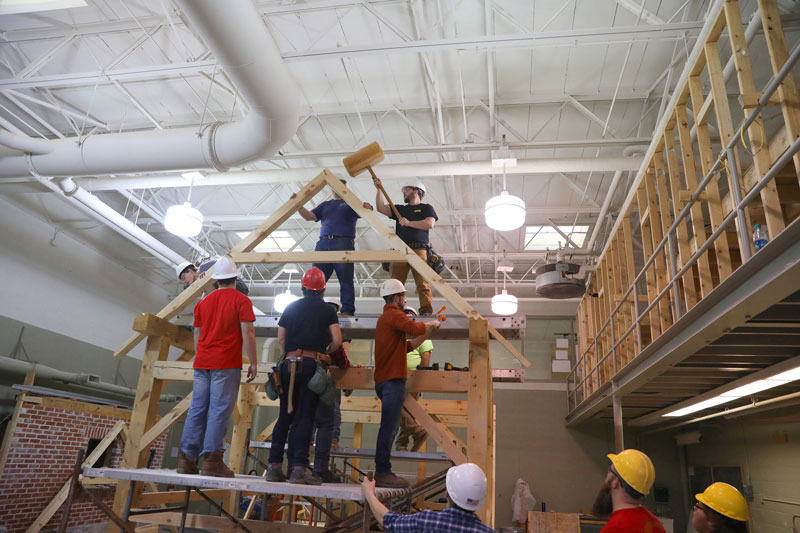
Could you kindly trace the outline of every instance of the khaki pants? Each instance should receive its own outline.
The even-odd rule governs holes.
[[[427,437],[427,433],[422,427],[414,418],[410,413],[403,409],[400,426],[400,430],[396,442],[396,449],[402,448],[411,449],[411,451],[418,451],[421,447]],[[409,393],[414,399],[419,400],[420,393]],[[410,442],[413,437],[413,445],[409,446]]]
[[[412,269],[408,263],[405,262],[401,263],[392,263],[390,269],[390,277],[405,283],[410,269],[416,284],[416,288],[419,299],[419,308],[418,313],[421,315],[425,311],[432,313],[433,309],[432,298],[432,292],[428,283],[417,271]],[[416,254],[425,261],[427,261],[427,251],[424,249],[412,249]]]

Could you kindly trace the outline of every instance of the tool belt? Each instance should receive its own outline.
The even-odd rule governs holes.
[[[292,358],[309,357],[315,359],[319,363],[325,365],[326,367],[330,365],[332,361],[330,356],[327,354],[305,349],[297,349],[299,350],[294,350],[285,354],[285,358]]]

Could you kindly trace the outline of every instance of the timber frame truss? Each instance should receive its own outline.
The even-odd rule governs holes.
[[[467,393],[467,402],[452,400],[416,400],[408,394],[404,405],[455,464],[473,462],[482,467],[489,481],[487,504],[479,512],[483,520],[490,525],[494,523],[494,412],[490,347],[489,338],[495,338],[526,367],[531,365],[527,359],[418,256],[344,185],[336,175],[325,169],[298,192],[296,197],[285,204],[235,246],[228,255],[238,264],[317,262],[406,262],[424,277],[436,291],[469,320],[469,372],[409,371],[407,392]],[[133,328],[136,333],[114,355],[121,358],[145,338],[146,345],[121,467],[136,469],[145,467],[149,449],[156,439],[188,410],[192,396],[187,396],[168,413],[159,419],[157,413],[159,398],[164,387],[171,381],[192,381],[193,340],[190,332],[169,322],[214,283],[210,273],[190,286],[156,315],[144,313],[135,319]],[[392,250],[381,251],[303,252],[301,258],[299,253],[256,253],[251,251],[327,184],[382,236]],[[277,405],[257,390],[266,380],[269,365],[262,364],[253,383],[241,385],[235,412],[229,464],[239,474],[248,443],[254,407]],[[379,423],[379,405],[376,398],[348,398],[342,401],[343,421],[356,422],[355,445],[360,446],[363,423]],[[121,515],[130,496],[134,506],[160,503],[158,496],[151,494],[143,499],[143,485],[119,482],[115,494],[114,511]],[[374,390],[373,370],[364,367],[333,371],[339,388]],[[238,503],[238,492],[230,491],[224,497],[224,509],[234,514]],[[167,361],[171,345],[184,350],[176,361]],[[462,441],[449,427],[467,427],[467,442]],[[252,440],[267,440],[271,435],[273,423]],[[118,530],[112,524],[110,531]]]

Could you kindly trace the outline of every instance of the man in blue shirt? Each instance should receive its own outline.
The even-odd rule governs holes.
[[[437,512],[428,510],[409,515],[396,513],[388,509],[375,495],[375,481],[366,477],[362,483],[362,492],[380,526],[388,533],[493,533],[494,530],[482,522],[475,512],[485,504],[488,485],[484,472],[475,463],[465,463],[449,468],[446,477],[446,486],[450,505],[442,511]]]
[[[355,229],[357,220],[359,216],[339,195],[334,192],[333,199],[321,203],[310,211],[303,207],[298,208],[299,214],[307,221],[321,221],[321,226],[320,238],[315,247],[315,251],[333,251],[354,250]],[[355,312],[354,271],[354,263],[314,263],[313,265],[324,272],[326,283],[335,270],[340,285],[341,311],[341,316],[353,316]],[[370,203],[364,202],[363,207],[372,211]],[[293,199],[297,196],[293,193],[289,199]],[[345,180],[340,180],[345,184]]]

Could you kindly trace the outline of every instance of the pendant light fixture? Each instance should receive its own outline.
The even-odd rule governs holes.
[[[525,223],[526,211],[524,200],[508,193],[506,185],[506,167],[511,166],[516,166],[517,162],[514,152],[509,151],[505,145],[499,150],[492,152],[492,167],[502,168],[503,174],[503,190],[500,195],[490,198],[485,205],[485,216],[486,224],[492,229],[498,231],[510,231],[520,227]],[[505,141],[505,135],[502,140]]]
[[[518,309],[518,301],[517,297],[507,292],[506,287],[506,272],[510,270],[498,268],[498,270],[503,275],[503,288],[501,293],[492,297],[491,302],[491,309],[494,314],[507,316],[516,313]]]
[[[296,269],[284,269],[284,272],[289,272],[289,282],[285,291],[274,296],[273,307],[278,314],[283,313],[287,306],[299,298],[296,295],[292,294],[290,289],[291,285],[291,276],[293,272],[296,272]]]
[[[195,237],[200,233],[204,219],[202,213],[198,210],[193,208],[190,202],[194,179],[192,176],[187,201],[182,204],[170,206],[167,210],[164,220],[164,227],[171,233],[180,237]]]

